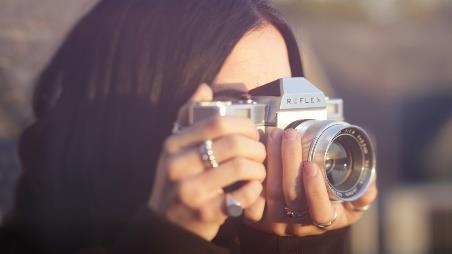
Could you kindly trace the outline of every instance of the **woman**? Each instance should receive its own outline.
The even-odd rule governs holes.
[[[14,240],[10,250],[17,252],[28,250],[56,253],[222,253],[228,250],[234,253],[289,253],[295,251],[322,253],[347,251],[347,226],[357,221],[362,212],[356,208],[368,206],[374,199],[377,191],[373,187],[360,200],[342,205],[329,203],[324,183],[317,165],[305,164],[300,173],[301,152],[299,135],[293,130],[271,130],[265,147],[260,141],[256,127],[244,118],[211,118],[172,134],[173,123],[184,115],[186,102],[212,100],[214,94],[226,89],[246,91],[278,78],[304,75],[296,42],[290,30],[266,1],[258,0],[137,0],[133,1],[109,0],[100,3],[78,23],[42,74],[35,91],[34,104],[36,122],[24,131],[20,144],[20,155],[24,169],[18,185],[16,205],[4,234]],[[310,222],[306,222],[283,213],[286,207],[294,211],[300,211],[309,206]],[[243,209],[243,218],[227,220],[233,206]],[[225,194],[223,188],[238,181],[246,182],[240,188]],[[199,145],[216,156],[203,161],[199,153]]]

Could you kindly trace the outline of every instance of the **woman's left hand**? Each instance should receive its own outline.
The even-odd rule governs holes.
[[[249,225],[263,231],[279,235],[294,235],[299,236],[316,235],[348,226],[357,222],[365,209],[358,208],[366,208],[376,199],[377,193],[375,179],[362,197],[352,202],[334,203],[330,201],[322,173],[317,165],[313,163],[304,163],[301,169],[302,159],[301,138],[297,131],[290,129],[284,131],[276,128],[271,130],[267,138],[267,176],[261,196],[246,212],[255,214],[247,218],[260,218],[260,221],[247,221]],[[299,213],[308,212],[308,219],[292,218],[286,215],[284,209],[288,208]],[[321,228],[313,224],[328,225],[331,221],[331,225]]]

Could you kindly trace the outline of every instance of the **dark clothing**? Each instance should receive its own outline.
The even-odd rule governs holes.
[[[46,245],[39,241],[39,233],[27,231],[27,226],[6,222],[0,232],[0,253],[4,254],[29,253],[78,253],[113,254],[127,253],[131,254],[140,253],[210,253],[214,254],[229,253],[239,253],[243,254],[252,253],[268,254],[279,253],[293,254],[304,253],[314,253],[318,254],[327,253],[349,253],[349,228],[332,231],[319,236],[297,237],[282,237],[261,232],[245,225],[238,220],[229,220],[225,223],[217,237],[211,243],[168,221],[160,215],[144,207],[136,215],[112,246],[79,246],[75,248],[67,247],[57,243],[66,239],[54,239],[54,244]],[[73,234],[72,238],[78,238],[83,236]]]

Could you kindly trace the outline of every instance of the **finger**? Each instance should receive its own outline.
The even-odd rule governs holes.
[[[248,221],[256,223],[257,222],[261,220],[263,216],[266,202],[265,201],[265,195],[263,190],[260,195],[253,204],[250,205],[244,212],[244,216]]]
[[[283,130],[275,128],[269,131],[267,142],[267,176],[265,185],[266,187],[266,197],[268,202],[280,202],[284,199],[282,187],[282,179],[283,171],[282,173],[281,150],[281,139],[283,132]]]
[[[261,142],[239,135],[229,135],[213,141],[212,150],[216,160],[220,164],[228,160],[239,157],[262,163],[266,156],[265,146]],[[198,147],[191,147],[182,150],[169,158],[168,161],[168,175],[171,180],[176,181],[186,177],[201,173],[205,170],[204,162],[201,157]]]
[[[293,129],[286,129],[283,135],[281,151],[282,151],[283,186],[284,198],[286,205],[291,208],[299,211],[307,209],[303,204],[303,183],[301,169],[302,155],[301,142],[301,138],[297,131]]]
[[[199,184],[203,186],[207,191],[214,190],[219,188],[223,188],[237,182],[241,181],[252,180],[256,180],[261,182],[265,179],[266,171],[264,165],[260,163],[250,160],[242,158],[234,158],[234,159],[227,161],[219,166],[219,167],[212,170],[209,170],[202,174],[198,176],[192,178],[193,184]]]
[[[322,173],[316,164],[311,162],[304,162],[303,165],[303,180],[306,200],[308,205],[311,218],[314,221],[318,224],[324,224],[329,222],[333,218],[334,214],[334,209],[330,201]]]
[[[213,142],[212,148],[219,162],[223,162],[236,157],[241,157],[256,161],[261,163],[265,160],[266,154],[266,150],[264,145],[260,142],[254,139],[240,135],[229,135],[218,139]]]
[[[181,108],[178,113],[177,122],[180,123],[187,123],[188,117],[188,110],[189,106],[192,102],[203,101],[211,101],[213,98],[213,92],[211,88],[205,83],[201,83],[198,87],[187,103],[184,104]]]
[[[274,221],[271,226],[271,230],[270,231],[278,235],[286,235],[287,225],[285,222],[280,222],[283,209],[284,209],[284,198],[282,184],[282,174],[283,176],[281,157],[281,141],[283,130],[275,128],[270,130],[267,140],[267,175],[265,183],[266,210],[264,216],[264,220],[270,221]]]
[[[375,200],[378,194],[378,192],[375,179],[373,180],[366,192],[358,199],[349,203],[353,204],[350,206],[346,206],[347,210],[357,212],[363,212],[355,208],[360,208],[367,207],[372,204]]]
[[[255,140],[259,140],[259,134],[256,127],[253,122],[249,119],[241,117],[235,117],[225,116],[221,117],[217,116],[212,118],[206,119],[182,130],[166,139],[164,146],[164,151],[168,154],[173,154],[182,149],[183,148],[197,144],[208,139],[215,139],[223,136],[232,135],[241,135]]]
[[[225,205],[225,194],[221,195],[218,195],[207,201],[198,209],[198,213],[202,220],[209,221],[216,220],[220,220],[226,216],[227,216],[227,209]],[[232,192],[228,193],[234,199],[242,206],[242,208],[246,209],[256,201],[262,191],[262,184],[258,181],[250,181],[244,185],[240,188]]]
[[[205,171],[203,174],[191,177],[183,181],[180,187],[181,189],[181,198],[188,204],[195,207],[209,199],[212,198],[212,193],[217,193],[216,191],[239,181],[257,180],[257,181],[262,182],[265,178],[266,174],[264,164],[241,158],[236,158],[220,165],[219,167],[212,170]]]

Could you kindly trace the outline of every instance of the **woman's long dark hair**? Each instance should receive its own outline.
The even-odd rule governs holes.
[[[33,106],[36,117],[35,123],[24,131],[21,137],[19,152],[23,167],[23,173],[18,184],[14,220],[41,237],[39,241],[76,249],[80,246],[110,245],[135,212],[147,203],[151,190],[156,163],[162,142],[169,134],[179,108],[202,82],[211,83],[234,46],[245,33],[267,22],[273,24],[282,34],[287,44],[292,72],[295,76],[302,76],[301,60],[294,37],[287,25],[280,19],[275,11],[264,0],[105,0],[100,3],[76,25],[42,74],[36,86]]]

